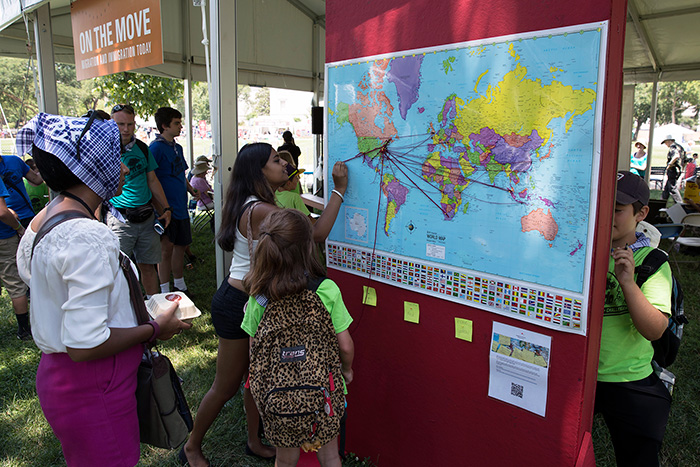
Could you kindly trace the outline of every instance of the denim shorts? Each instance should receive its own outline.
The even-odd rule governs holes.
[[[216,332],[219,337],[227,339],[246,339],[250,337],[241,327],[244,316],[244,307],[248,300],[249,296],[243,292],[230,285],[227,277],[212,298],[211,313],[212,322]]]

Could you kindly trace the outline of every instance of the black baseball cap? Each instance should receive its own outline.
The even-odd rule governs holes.
[[[619,171],[617,174],[617,180],[616,203],[624,205],[631,204],[638,201],[644,206],[648,205],[649,201],[650,193],[649,189],[644,179],[639,176],[628,171]]]

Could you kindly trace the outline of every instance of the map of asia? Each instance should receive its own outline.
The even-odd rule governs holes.
[[[327,168],[342,160],[348,165],[350,181],[341,213],[328,239],[328,265],[421,292],[505,314],[554,328],[581,333],[585,310],[595,197],[600,141],[600,119],[607,22],[586,25],[326,64],[326,142]]]

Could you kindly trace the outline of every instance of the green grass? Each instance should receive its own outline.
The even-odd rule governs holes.
[[[21,342],[16,337],[16,322],[7,293],[3,291],[0,301],[0,394],[0,467],[55,466],[65,465],[59,443],[45,419],[36,396],[34,379],[41,354],[32,342]],[[209,311],[212,297],[216,289],[213,235],[207,226],[201,232],[193,233],[192,252],[204,262],[196,262],[193,269],[185,270],[186,283],[203,315],[195,320],[192,329],[158,346],[170,359],[184,382],[182,386],[194,415],[199,403],[213,382],[218,341],[211,323]],[[226,405],[206,436],[203,450],[214,466],[272,466],[271,462],[258,460],[244,454],[247,433],[241,391]],[[142,445],[140,466],[177,466],[177,450],[169,451]],[[365,461],[348,456],[345,466],[372,465]]]
[[[59,444],[43,416],[35,392],[34,382],[40,354],[32,342],[19,342],[15,336],[16,323],[7,294],[3,291],[0,301],[0,427],[0,467],[41,466],[65,465]],[[700,284],[698,280],[698,266],[685,264],[678,278],[683,287],[685,298],[685,311],[691,323],[686,327],[679,357],[671,368],[678,378],[662,453],[662,466],[696,465],[700,455],[700,380],[696,375],[700,364]],[[193,413],[214,379],[217,341],[209,316],[210,301],[216,288],[213,236],[207,227],[194,234],[193,252],[204,262],[195,264],[194,268],[185,272],[186,281],[203,316],[195,320],[193,329],[161,345],[161,349],[172,361],[184,381],[183,387]],[[224,408],[205,438],[204,451],[214,465],[269,466],[273,464],[244,455],[246,428],[240,392]],[[598,467],[615,466],[614,457],[607,430],[601,418],[596,416],[592,431]],[[142,445],[141,466],[175,466],[177,453]],[[372,464],[351,454],[343,465],[356,467]],[[700,257],[680,255],[679,259],[700,261]]]

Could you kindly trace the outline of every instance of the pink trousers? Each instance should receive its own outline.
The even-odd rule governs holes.
[[[140,344],[116,355],[97,360],[82,362],[74,362],[67,353],[42,354],[37,374],[36,385],[40,404],[47,420],[60,442],[68,466],[132,467],[137,464],[140,456],[139,431],[135,393],[137,379],[136,375],[143,349]]]

